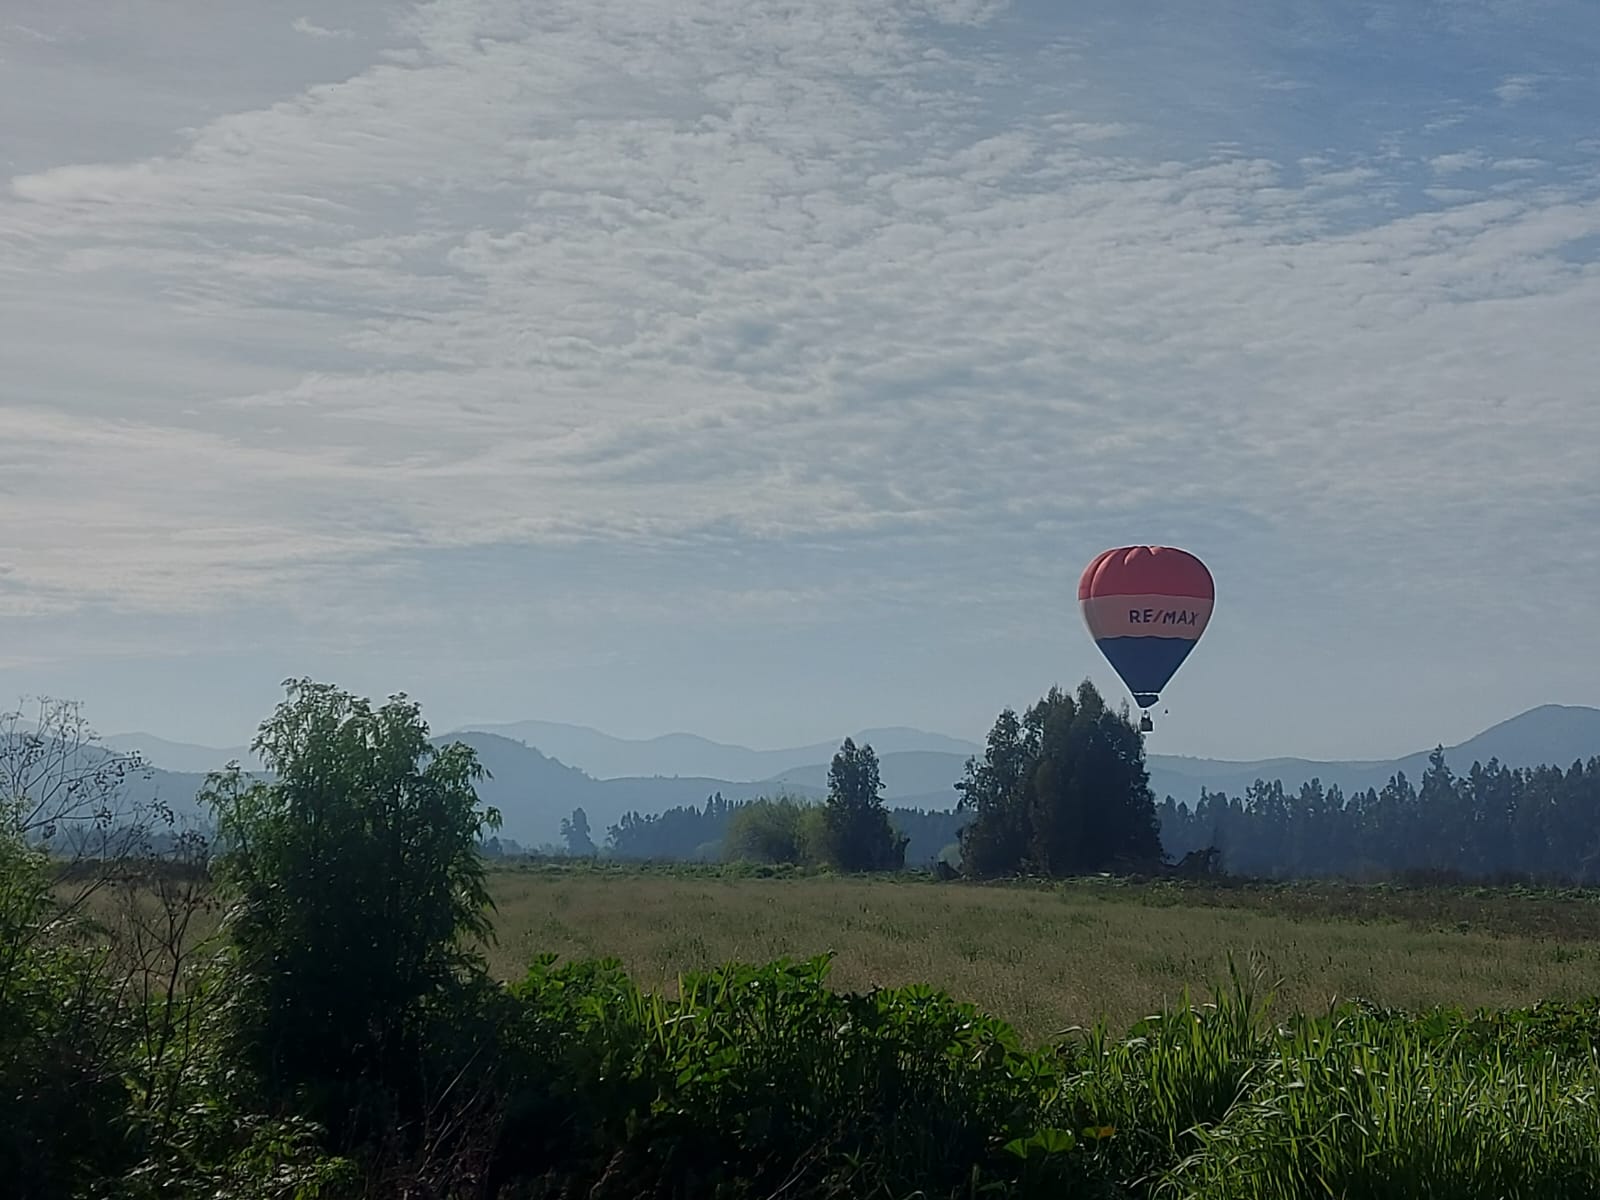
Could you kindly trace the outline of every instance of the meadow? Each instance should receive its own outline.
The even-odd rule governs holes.
[[[431,1021],[428,1055],[482,1066],[446,1137],[401,1162],[386,1148],[339,1153],[348,1135],[300,1133],[276,1122],[246,1140],[212,1074],[211,1018],[231,1012],[231,996],[197,956],[199,990],[176,1000],[182,1058],[197,1057],[165,1084],[190,1114],[106,1195],[351,1200],[415,1192],[475,1200],[565,1196],[934,1197],[1085,1195],[1115,1200],[1287,1200],[1291,1197],[1593,1197],[1600,1182],[1599,893],[1577,890],[1093,878],[982,884],[901,873],[851,877],[792,869],[534,860],[497,863],[487,873],[494,937],[479,944],[486,972],[510,988],[460,991]],[[133,927],[163,930],[162,912],[190,913],[180,938],[194,949],[217,927],[209,880],[176,872],[98,893],[92,907],[116,946]],[[199,901],[164,908],[163,879]],[[339,987],[367,970],[345,966],[328,978]],[[77,1194],[25,1185],[22,1195]]]
[[[1156,872],[1158,880],[1054,870],[1052,880],[839,871],[854,846],[827,825],[803,868],[485,857],[470,752],[455,746],[429,757],[417,711],[399,698],[377,714],[348,695],[307,683],[268,726],[291,765],[273,785],[223,780],[213,793],[227,855],[182,837],[159,856],[52,860],[15,827],[0,839],[0,1172],[10,1195],[128,1200],[553,1200],[557,1197],[761,1200],[1071,1195],[1119,1200],[1288,1200],[1304,1196],[1553,1200],[1600,1195],[1600,890],[1268,882]],[[868,846],[883,822],[843,823]],[[981,847],[1015,849],[1004,826]],[[1067,867],[1072,845],[1040,842]]]
[[[1275,990],[1274,1012],[1325,1013],[1334,1000],[1360,999],[1413,1012],[1437,1006],[1507,1008],[1592,996],[1600,986],[1600,898],[1589,892],[1308,883],[1235,886],[1200,883],[1077,880],[984,886],[912,876],[845,877],[776,872],[766,877],[735,869],[649,868],[533,863],[491,871],[496,939],[485,949],[492,973],[505,980],[519,977],[533,955],[552,951],[565,961],[615,956],[641,985],[673,994],[679,974],[734,961],[754,963],[832,953],[831,987],[849,990],[927,983],[1010,1023],[1031,1043],[1104,1019],[1114,1032],[1177,1002],[1186,985],[1197,1001],[1211,998],[1211,984],[1228,978],[1230,957]]]

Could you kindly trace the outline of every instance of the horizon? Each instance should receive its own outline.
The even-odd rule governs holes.
[[[1222,11],[1097,0],[1069,11],[1032,0],[820,0],[816,5],[360,0],[193,16],[152,0],[108,12],[58,0],[13,0],[0,26],[0,350],[0,694],[79,699],[91,723],[219,749],[247,742],[292,677],[312,676],[374,698],[404,690],[435,729],[517,721],[536,711],[636,741],[678,730],[753,749],[826,742],[832,730],[902,724],[980,743],[998,714],[1088,677],[1114,706],[1128,694],[1086,633],[1075,598],[1080,571],[1106,547],[1153,543],[1192,550],[1217,583],[1211,623],[1156,705],[1148,753],[1231,760],[1379,761],[1462,740],[1541,703],[1600,707],[1596,624],[1600,343],[1600,6],[1239,1]]]
[[[625,738],[594,726],[537,718],[510,721],[490,721],[453,725],[446,729],[430,724],[434,737],[447,737],[462,733],[482,733],[515,741],[503,730],[523,724],[547,724],[592,733],[637,745],[674,737],[694,737],[719,747],[763,753],[776,753],[816,746],[837,745],[844,739],[872,731],[891,730],[971,742],[983,749],[984,736],[969,738],[947,732],[897,724],[867,726],[857,731],[839,734],[836,738],[753,746],[679,729],[642,738]],[[1287,752],[1242,759],[1224,756],[1169,754],[1150,746],[1146,735],[1146,757],[1244,764],[1281,760],[1337,764],[1379,764],[1429,752],[1437,744],[1449,749],[1464,744],[1496,728],[1546,709],[1600,713],[1600,706],[1547,704],[1519,710],[1454,739],[1439,739],[1390,755],[1353,755],[1336,759],[1325,759]],[[247,747],[250,737],[219,745],[187,741],[144,730],[126,730],[99,735],[105,740],[146,738],[196,750],[227,751]],[[522,742],[548,757],[554,757],[532,742]]]

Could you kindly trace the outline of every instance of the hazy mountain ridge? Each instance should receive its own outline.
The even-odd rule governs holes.
[[[904,751],[878,754],[885,799],[898,800],[916,796],[941,795],[940,807],[953,807],[960,795],[954,790],[954,783],[963,777],[965,763],[969,755],[930,751]],[[774,786],[805,787],[825,793],[832,757],[830,750],[827,759],[783,772],[766,781]],[[969,753],[981,755],[981,749]]]
[[[168,805],[182,826],[191,827],[202,814],[196,797],[206,782],[206,773],[166,770],[148,761],[124,769],[119,783],[111,772],[104,773],[104,784],[115,789],[108,794],[87,780],[102,769],[100,764],[127,754],[104,740],[63,747],[59,743],[42,754],[21,750],[16,744],[0,739],[0,781],[6,790],[53,790],[57,803],[85,811],[97,808],[104,802],[116,820],[127,820],[139,813],[150,819],[152,804]],[[85,780],[75,799],[68,797],[68,789],[60,786],[63,780]]]
[[[578,734],[637,748],[665,744],[676,753],[686,746],[707,753],[740,752],[745,763],[766,764],[811,754],[811,759],[743,779],[700,772],[670,773],[668,765],[691,766],[692,758],[666,756],[635,775],[602,778],[545,750],[493,730],[473,729],[436,736],[435,742],[461,740],[473,746],[491,777],[480,784],[480,795],[504,814],[504,835],[528,844],[558,839],[560,821],[583,806],[597,843],[624,812],[657,813],[678,805],[700,805],[715,791],[732,801],[781,792],[810,797],[825,795],[827,771],[836,743],[760,752],[685,735],[631,743],[576,726],[561,726]],[[1315,776],[1327,787],[1336,784],[1346,793],[1380,787],[1399,770],[1415,781],[1427,767],[1428,749],[1398,759],[1326,762],[1293,758],[1235,761],[1149,755],[1150,778],[1158,801],[1169,795],[1188,805],[1198,800],[1201,788],[1241,795],[1257,778],[1278,779],[1291,791]],[[1507,766],[1568,765],[1600,753],[1600,708],[1547,705],[1524,712],[1446,750],[1446,760],[1458,773],[1495,758]],[[961,777],[969,752],[917,747],[916,742],[964,745],[956,739],[904,729],[865,732],[859,737],[879,751],[885,798],[892,806],[951,809],[958,798],[953,786]],[[204,775],[159,769],[141,787],[189,810]],[[219,768],[233,752],[166,742],[187,752],[206,752],[188,762],[212,761]],[[157,738],[141,746],[150,762],[157,762]],[[910,742],[912,749],[885,749]],[[139,737],[125,734],[118,743]]]
[[[530,746],[495,733],[474,730],[435,737],[434,742],[460,741],[473,747],[490,777],[479,782],[478,793],[485,803],[501,810],[504,835],[527,844],[558,840],[560,822],[580,806],[584,808],[594,840],[603,844],[606,829],[626,812],[657,813],[679,805],[699,805],[719,790],[729,801],[750,798],[779,791],[766,783],[733,781],[704,777],[653,777],[597,779]],[[820,796],[820,790],[791,788],[796,795]]]
[[[248,746],[221,748],[168,740],[148,733],[136,732],[102,737],[98,743],[105,749],[121,754],[139,753],[146,762],[160,765],[162,770],[203,775],[214,770],[221,770],[231,761],[236,761],[247,771],[261,769],[260,762]]]
[[[1396,759],[1378,760],[1323,761],[1289,758],[1236,762],[1157,755],[1148,755],[1152,787],[1159,800],[1170,794],[1178,801],[1192,805],[1198,800],[1201,787],[1238,796],[1257,779],[1281,780],[1286,790],[1296,790],[1315,777],[1326,787],[1336,785],[1346,794],[1382,786],[1399,771],[1415,782],[1427,768],[1432,747]],[[1495,725],[1460,744],[1444,747],[1446,763],[1457,773],[1466,773],[1474,761],[1488,763],[1492,758],[1509,767],[1552,765],[1565,769],[1575,761],[1600,755],[1600,709],[1582,706],[1541,705]]]
[[[501,724],[474,724],[457,732],[485,732],[537,747],[541,752],[601,780],[661,776],[750,781],[772,779],[783,773],[831,761],[845,735],[834,741],[764,750],[715,741],[689,733],[674,733],[648,739],[622,739],[585,726],[536,721]],[[886,727],[850,734],[857,743],[870,743],[881,757],[888,753],[933,752],[965,757],[982,749],[977,743],[906,727]]]

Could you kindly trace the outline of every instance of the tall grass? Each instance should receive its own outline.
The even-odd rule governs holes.
[[[1356,1197],[1593,1197],[1600,1186],[1600,1115],[1594,1103],[1599,1074],[1593,1053],[1565,1057],[1554,1051],[1522,1053],[1510,1042],[1482,1044],[1431,1038],[1420,1023],[1376,1017],[1351,1005],[1317,1021],[1300,1020],[1263,1048],[1254,1066],[1252,1084],[1216,1125],[1196,1129],[1200,1146],[1177,1165],[1167,1180],[1170,1195],[1245,1199],[1315,1194]]]
[[[1544,999],[1574,999],[1593,989],[1600,948],[1600,905],[1591,898],[1338,887],[1205,889],[1095,882],[1002,887],[830,876],[753,876],[664,870],[635,873],[597,870],[498,872],[492,877],[498,940],[485,950],[498,977],[517,978],[533,955],[552,950],[568,960],[615,955],[641,983],[671,993],[680,975],[732,960],[755,962],[833,954],[830,978],[839,987],[858,990],[926,982],[1008,1020],[1030,1044],[1042,1044],[1064,1028],[1105,1019],[1118,1034],[1149,1014],[1186,1003],[1184,992],[1208,1001],[1213,980],[1227,980],[1227,955],[1252,955],[1275,982],[1277,1011],[1322,1013],[1334,997],[1363,997],[1421,1012],[1438,1004],[1516,1008]]]
[[[107,1196],[227,1195],[226,1172],[278,1179],[282,1195],[316,1194],[334,1200],[408,1194],[465,1200],[648,1196],[804,1200],[850,1196],[899,1200],[1004,1196],[1162,1200],[1600,1197],[1600,1001],[1583,997],[1584,962],[1558,960],[1539,937],[1418,928],[1401,914],[1386,922],[1292,920],[1241,904],[1182,909],[1138,888],[977,889],[882,881],[589,873],[514,890],[518,875],[498,877],[502,953],[522,966],[461,996],[440,1027],[463,1048],[465,1104],[439,1112],[466,1164],[449,1187],[406,1191],[368,1163],[357,1187],[352,1160],[324,1159],[313,1135],[228,1109],[201,1087],[153,1161],[165,1174],[133,1177]],[[1438,993],[1483,974],[1468,946],[1498,948],[1508,976],[1530,961],[1553,973],[1516,981],[1525,992],[1565,979],[1567,1001],[1473,1008],[1327,998],[1350,990],[1284,979],[1284,964],[1319,963],[1332,952],[1411,963]],[[1051,1007],[1054,990],[1122,986],[1123,1009],[1085,1025],[1044,1024],[1097,992]],[[942,986],[941,970],[1010,1002],[1033,1022],[1025,1028]],[[195,1141],[244,1145],[217,1165],[189,1150]],[[1516,922],[1510,899],[1473,897],[1508,927]],[[787,954],[813,938],[842,951]],[[624,948],[644,969],[604,955]],[[422,1176],[402,1162],[395,1177]]]
[[[1600,1113],[1595,1104],[1600,1068],[1591,1040],[1600,1027],[1600,1003],[1494,1013],[1441,1009],[1413,1018],[1350,1001],[1320,1016],[1296,1015],[1280,1026],[1270,1020],[1270,999],[1230,963],[1230,980],[1213,1005],[1181,1008],[1148,1020],[1114,1043],[1099,1029],[1085,1043],[1080,1073],[1064,1089],[1079,1117],[1120,1129],[1125,1183],[1156,1196],[1236,1200],[1313,1196],[1356,1197],[1571,1197],[1600,1195]]]
[[[1179,1003],[1115,1037],[1104,1024],[1068,1031],[1050,1046],[1028,1050],[1010,1027],[925,986],[842,993],[826,987],[829,962],[726,967],[685,977],[674,998],[637,990],[615,964],[557,966],[543,959],[515,990],[527,1013],[563,1013],[567,1052],[546,1074],[579,1082],[561,1107],[591,1140],[562,1167],[575,1188],[608,1174],[641,1194],[856,1195],[866,1196],[1083,1195],[1165,1198],[1416,1197],[1571,1197],[1600,1195],[1600,1064],[1592,1047],[1600,1021],[1597,1004],[1493,1013],[1438,1009],[1414,1017],[1349,1001],[1277,1022],[1259,974],[1232,965],[1209,1003]],[[571,1048],[585,1045],[604,1049],[581,1070]]]

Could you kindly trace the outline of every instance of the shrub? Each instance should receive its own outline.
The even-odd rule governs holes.
[[[762,798],[737,807],[731,815],[724,845],[724,857],[730,860],[765,864],[822,865],[825,861],[825,813],[822,806],[803,799],[780,796],[775,798]]]
[[[782,1187],[799,1194],[903,1195],[918,1189],[945,1195],[981,1179],[1016,1182],[1026,1174],[1064,1180],[1073,1165],[1056,1156],[1048,1173],[1023,1147],[1069,1150],[1074,1139],[1039,1125],[1060,1078],[1050,1053],[1024,1053],[1010,1028],[925,986],[842,995],[826,987],[827,956],[799,963],[784,960],[762,967],[735,965],[685,977],[675,1000],[640,992],[611,961],[556,967],[552,958],[539,959],[514,990],[520,1006],[514,1036],[527,1091],[515,1104],[521,1123],[508,1127],[508,1152],[526,1162],[554,1161],[591,1195],[766,1195]]]
[[[380,709],[330,686],[298,681],[253,744],[276,777],[271,783],[245,780],[236,766],[211,778],[206,794],[225,846],[218,873],[233,906],[225,923],[235,962],[232,1044],[258,1083],[269,1112],[302,1115],[328,1128],[340,1146],[421,1119],[428,1075],[447,1071],[427,1054],[449,1022],[453,992],[483,968],[464,940],[489,934],[484,867],[476,846],[482,829],[498,825],[498,814],[479,809],[473,784],[483,773],[469,746],[434,747],[416,706],[399,695]]]

